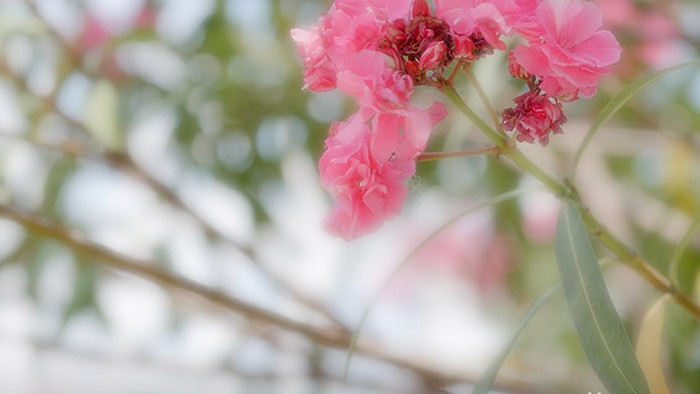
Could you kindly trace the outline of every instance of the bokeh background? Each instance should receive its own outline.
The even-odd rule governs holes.
[[[320,224],[333,203],[320,187],[316,165],[330,123],[352,113],[355,105],[338,93],[302,92],[301,60],[288,33],[293,26],[310,27],[331,1],[273,0],[0,0],[0,202],[4,219],[0,219],[0,394],[160,393],[355,393],[470,392],[471,384],[498,353],[531,303],[559,281],[552,243],[560,203],[501,157],[472,157],[420,163],[403,214],[376,233],[349,243],[327,235]],[[691,222],[700,214],[700,69],[691,67],[674,73],[646,89],[606,125],[585,155],[577,181],[584,198],[601,220],[663,272]],[[624,48],[623,58],[592,99],[565,106],[569,122],[547,147],[523,145],[526,154],[559,178],[567,175],[573,154],[596,113],[622,87],[654,70],[698,58],[700,43],[700,3],[692,0],[596,0]],[[561,292],[533,319],[499,374],[498,393],[560,393],[603,392],[582,352]],[[673,393],[696,393],[700,385],[700,329],[696,320],[670,305],[663,337],[663,366]],[[605,265],[606,281],[634,343],[646,310],[660,296],[631,271],[612,262]],[[475,72],[498,109],[507,108],[522,87],[507,77],[505,55],[496,54],[475,64]],[[454,112],[434,130],[430,151],[484,147],[486,142],[468,122]],[[680,262],[681,289],[697,295],[700,236],[693,237]],[[432,236],[447,221],[488,198],[520,187],[529,189],[518,198],[471,214]],[[349,336],[371,305],[344,387],[342,379]],[[456,82],[470,103],[481,109],[476,95],[462,77]],[[437,92],[418,90],[416,101],[441,99]],[[404,264],[406,257],[430,235],[431,239]]]

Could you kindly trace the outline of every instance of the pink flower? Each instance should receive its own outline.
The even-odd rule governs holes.
[[[447,116],[446,108],[440,103],[436,103],[426,110],[413,107],[391,112],[377,112],[372,119],[372,128],[374,132],[372,141],[373,151],[379,156],[385,158],[395,158],[399,160],[412,160],[425,150],[432,128]]]
[[[533,40],[537,41],[544,32],[540,22],[536,16],[536,11],[542,0],[513,0],[507,4],[504,14],[508,26],[512,28],[514,34],[516,33],[529,41]]]
[[[566,122],[566,118],[562,111],[562,107],[561,103],[553,103],[546,95],[541,95],[537,92],[530,91],[514,99],[517,107],[504,110],[502,117],[502,124],[505,130],[509,131],[516,130],[518,141],[526,141],[531,143],[537,140],[542,146],[547,145],[550,132],[556,134],[562,132],[561,125]]]
[[[496,48],[502,50],[506,49],[505,43],[500,40],[500,36],[504,34],[510,34],[510,30],[503,15],[506,5],[506,0],[436,0],[437,7],[436,16],[446,21],[457,35],[470,37],[483,38],[487,43]]]
[[[386,7],[374,10],[369,0],[338,0],[331,8],[328,13],[320,18],[317,24],[307,30],[295,28],[290,31],[293,40],[297,43],[298,50],[304,61],[305,87],[315,91],[327,91],[336,88],[336,75],[343,67],[344,61],[363,49],[378,47],[382,37],[381,25],[372,12],[390,14],[397,11]]]
[[[414,5],[411,19],[395,19],[385,26],[386,36],[379,49],[383,52],[392,57],[397,70],[409,74],[417,84],[429,83],[435,75],[439,75],[454,57],[455,45],[455,39],[450,27],[444,20],[431,16],[427,4],[423,1],[418,1]]]
[[[331,134],[326,143],[327,150],[321,158],[319,164],[323,186],[335,197],[337,204],[327,217],[325,223],[327,230],[348,240],[364,235],[375,230],[386,220],[399,214],[407,193],[403,180],[411,176],[415,170],[415,163],[411,160],[394,160],[374,154],[371,148],[372,131],[359,112],[346,122],[333,124]]]
[[[565,101],[576,100],[578,96],[591,97],[596,93],[600,75],[610,73],[609,66],[619,60],[621,49],[613,34],[606,30],[598,30],[602,24],[602,16],[600,11],[594,4],[577,0],[544,0],[536,9],[536,17],[542,28],[542,35],[539,40],[531,40],[528,46],[518,45],[514,50],[516,60],[526,71],[541,78],[540,88],[550,96]]]
[[[331,61],[324,46],[319,26],[314,26],[311,30],[291,29],[291,36],[297,42],[299,54],[303,57],[305,67],[304,72],[304,76],[305,88],[320,92],[334,89],[336,86],[336,76],[337,70],[335,66]]]
[[[418,63],[419,69],[426,70],[432,69],[437,67],[441,64],[445,62],[448,57],[448,48],[445,43],[440,41],[430,43],[421,56]]]
[[[403,182],[415,173],[415,158],[424,150],[431,128],[446,115],[444,106],[437,104],[426,110],[413,108],[395,113],[375,112],[370,108],[362,108],[345,122],[332,124],[331,134],[326,141],[326,150],[319,162],[322,186],[332,194],[337,203],[326,219],[325,224],[328,231],[349,240],[374,231],[385,221],[399,215],[408,190]]]
[[[511,75],[516,78],[526,80],[530,79],[531,75],[526,71],[523,68],[517,61],[515,57],[515,53],[511,50],[508,54],[508,70]]]
[[[339,72],[337,76],[338,88],[345,93],[356,97],[359,106],[375,108],[377,111],[408,107],[413,90],[413,80],[406,74],[395,71],[388,66],[389,58],[383,54],[372,50],[362,50],[347,60],[344,65],[344,69]]]

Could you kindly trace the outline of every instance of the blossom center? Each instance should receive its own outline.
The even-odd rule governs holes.
[[[420,15],[412,18],[408,23],[403,20],[396,20],[387,25],[385,41],[380,45],[384,51],[394,58],[397,68],[409,74],[416,84],[423,84],[427,82],[434,76],[442,71],[451,61],[454,57],[455,40],[447,23],[441,19],[431,16]]]

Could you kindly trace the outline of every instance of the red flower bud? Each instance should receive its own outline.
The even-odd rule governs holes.
[[[441,65],[446,58],[448,54],[448,49],[444,42],[438,41],[430,44],[428,48],[424,51],[420,58],[419,63],[419,68],[422,70],[428,70],[436,67]]]

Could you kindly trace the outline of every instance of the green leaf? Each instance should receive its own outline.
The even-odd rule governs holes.
[[[122,136],[119,129],[118,111],[119,101],[118,95],[114,86],[109,82],[105,80],[101,80],[96,82],[89,93],[85,107],[84,119],[84,123],[87,129],[91,134],[101,145],[110,150],[119,151],[123,150]]]
[[[613,115],[638,93],[652,83],[673,71],[692,65],[700,65],[700,60],[677,65],[667,68],[637,80],[623,89],[611,99],[594,120],[586,135],[575,153],[571,178],[574,179],[577,167],[584,152],[592,139],[597,133],[604,123],[606,123]]]
[[[476,383],[472,394],[487,394],[491,388],[494,382],[498,372],[514,345],[519,336],[530,321],[547,301],[551,298],[560,287],[560,285],[558,285],[548,291],[533,304],[521,321],[510,340],[502,350],[500,354],[492,361],[488,368]]]
[[[102,314],[96,299],[97,290],[99,283],[99,277],[102,267],[83,256],[76,256],[75,261],[77,273],[77,277],[74,284],[74,291],[72,297],[63,312],[63,318],[61,324],[61,329],[65,329],[68,323],[75,317],[81,313],[88,311],[94,312],[102,320]]]
[[[669,276],[672,280],[673,283],[677,286],[679,285],[678,266],[688,245],[696,230],[700,229],[700,216],[697,216],[691,224],[683,237],[676,247],[674,254],[669,265]]]
[[[647,378],[652,394],[669,394],[669,390],[665,380],[661,363],[661,345],[663,330],[665,311],[665,307],[671,297],[668,293],[659,299],[649,310],[646,314],[638,336],[636,351],[642,368]]]
[[[569,308],[585,354],[590,364],[606,388],[612,393],[650,393],[642,370],[637,360],[629,338],[615,310],[606,287],[600,268],[579,213],[573,203],[568,202],[563,207],[558,220],[556,236],[556,253],[561,277]]]
[[[47,32],[47,27],[44,22],[37,18],[18,15],[14,13],[4,13],[0,15],[0,37],[12,34],[24,34],[34,36],[39,36]]]

